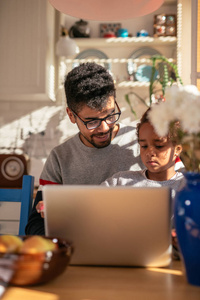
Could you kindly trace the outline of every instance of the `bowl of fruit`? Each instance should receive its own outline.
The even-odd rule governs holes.
[[[72,243],[64,239],[54,237],[37,236],[39,235],[29,236],[0,235],[0,274],[4,274],[1,279],[6,283],[19,286],[34,285],[45,283],[55,278],[64,272],[70,261],[71,256],[73,253],[73,247]]]

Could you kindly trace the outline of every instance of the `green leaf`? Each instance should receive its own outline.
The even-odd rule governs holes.
[[[127,94],[125,94],[125,99],[128,104],[129,104],[131,111],[135,116],[136,118],[137,116],[137,115],[131,104],[129,97],[129,95]]]

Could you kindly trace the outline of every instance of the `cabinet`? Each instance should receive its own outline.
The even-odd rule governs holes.
[[[0,1],[0,37],[1,41],[0,54],[0,100],[27,100],[48,99],[53,97],[52,89],[54,70],[54,26],[55,10],[49,5],[47,0],[7,0],[5,1]]]

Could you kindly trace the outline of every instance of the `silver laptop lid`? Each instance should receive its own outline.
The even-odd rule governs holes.
[[[88,265],[138,266],[152,266],[156,267],[165,266],[169,264],[171,260],[171,228],[170,223],[171,209],[169,188],[158,188],[113,187],[74,185],[53,185],[49,186],[45,186],[43,191],[45,220],[45,232],[47,236],[54,236],[63,237],[74,242],[75,251],[71,260],[71,264]]]

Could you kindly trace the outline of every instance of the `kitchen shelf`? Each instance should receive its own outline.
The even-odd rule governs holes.
[[[166,37],[137,37],[117,38],[74,38],[74,39],[79,47],[96,47],[94,48],[101,47],[111,47],[115,46],[124,47],[129,46],[132,44],[143,46],[154,45],[164,46],[167,45],[176,45],[177,39],[176,37],[168,36]]]
[[[121,90],[126,89],[137,88],[144,91],[148,89],[150,83],[145,81],[129,80],[130,76],[127,72],[128,64],[130,63],[135,64],[134,68],[136,68],[141,64],[152,65],[152,61],[149,56],[145,57],[131,58],[130,55],[131,51],[135,48],[141,47],[152,47],[156,46],[160,53],[164,53],[163,55],[167,57],[170,62],[176,63],[176,59],[169,56],[173,54],[173,51],[176,47],[177,41],[176,37],[169,36],[167,37],[139,37],[117,38],[73,38],[76,42],[80,49],[80,52],[86,50],[90,48],[94,48],[105,53],[108,58],[102,58],[90,56],[83,58],[79,59],[73,58],[62,58],[62,64],[60,70],[61,71],[60,82],[62,82],[63,74],[65,74],[66,70],[73,68],[73,64],[77,64],[89,62],[94,62],[102,64],[107,65],[114,77],[116,81],[116,88]],[[165,54],[167,50],[169,55]],[[159,48],[163,47],[163,51]]]
[[[144,81],[134,81],[128,80],[130,81],[123,81],[116,83],[115,83],[117,88],[123,89],[124,88],[136,88],[134,87],[142,88],[140,87],[146,88],[150,86],[150,82]],[[154,86],[160,86],[162,85],[158,82],[154,82]],[[171,82],[168,82],[168,86],[172,85],[171,84]]]
[[[83,63],[88,62],[105,63],[125,63],[127,64],[129,62],[140,63],[144,63],[151,64],[152,62],[152,60],[148,58],[143,58],[139,59],[139,58],[134,59],[128,58],[110,58],[106,59],[90,58],[86,58],[84,59],[65,59],[65,62],[66,64],[71,63]],[[168,61],[171,62],[175,62],[176,60],[172,58],[168,58]]]
[[[147,82],[133,81],[123,81],[121,82],[116,84],[117,87],[120,88],[124,88],[139,87],[149,87],[150,83],[151,82]]]

